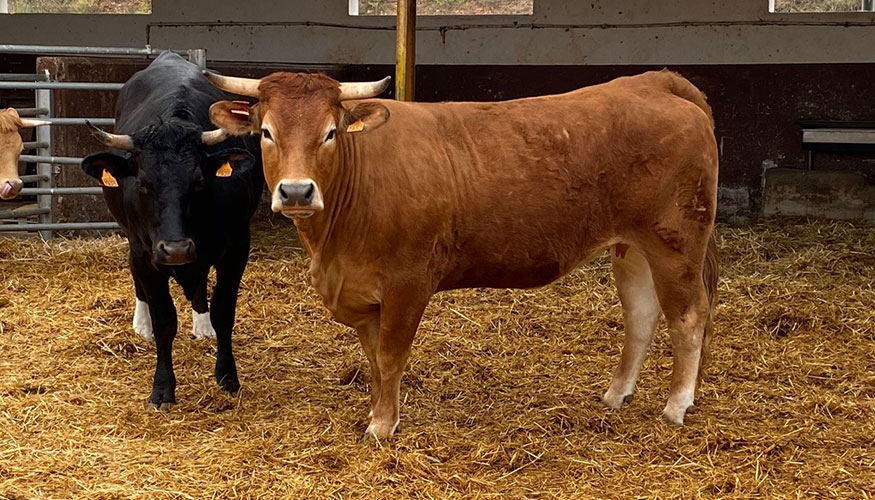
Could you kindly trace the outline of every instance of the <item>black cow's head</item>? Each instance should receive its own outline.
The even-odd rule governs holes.
[[[217,177],[227,177],[235,170],[249,166],[255,159],[245,150],[233,148],[208,155],[204,148],[227,139],[227,135],[221,130],[205,132],[198,126],[182,120],[172,119],[145,128],[132,135],[109,134],[88,123],[93,135],[106,146],[126,151],[123,156],[108,152],[94,154],[84,159],[82,169],[89,175],[99,180],[104,187],[136,191],[125,203],[135,202],[139,224],[151,244],[153,263],[164,265],[182,265],[196,260],[196,250],[192,235],[197,224],[202,224],[210,209],[209,196],[210,184],[223,181]]]

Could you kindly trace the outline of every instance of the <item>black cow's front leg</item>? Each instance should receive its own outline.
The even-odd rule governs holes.
[[[222,389],[232,394],[236,394],[240,387],[235,361],[232,351],[232,330],[234,325],[238,290],[247,262],[249,250],[249,234],[245,239],[227,250],[225,254],[216,265],[216,286],[214,290],[210,311],[211,320],[217,336],[217,354],[215,370],[216,381]]]
[[[149,308],[157,354],[157,361],[153,384],[152,394],[149,399],[150,406],[157,409],[169,409],[175,401],[175,391],[176,381],[172,364],[172,346],[177,330],[177,319],[176,310],[169,289],[168,277],[154,270],[146,261],[132,262],[132,268],[149,304]]]

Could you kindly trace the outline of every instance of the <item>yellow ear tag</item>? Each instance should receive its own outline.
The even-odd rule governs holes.
[[[216,175],[218,177],[230,177],[232,173],[232,169],[230,163],[226,162],[217,170]]]
[[[365,126],[364,122],[361,120],[359,120],[349,125],[348,126],[346,130],[348,132],[359,132],[363,130],[364,130]]]
[[[108,170],[104,169],[102,175],[101,180],[101,184],[106,187],[118,187],[118,183],[116,179],[110,174]]]

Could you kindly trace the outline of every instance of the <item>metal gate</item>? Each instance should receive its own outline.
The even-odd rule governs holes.
[[[43,239],[51,239],[55,230],[81,230],[116,229],[120,227],[114,222],[87,222],[57,223],[55,219],[53,197],[60,195],[102,195],[102,187],[54,187],[53,181],[57,168],[67,168],[81,164],[82,158],[53,156],[52,127],[85,125],[86,119],[96,125],[114,125],[115,119],[95,117],[60,118],[54,117],[52,90],[71,90],[84,91],[121,89],[124,83],[90,82],[61,82],[53,80],[52,75],[46,74],[0,74],[0,90],[34,90],[36,107],[17,109],[21,117],[32,117],[51,122],[50,126],[36,127],[36,141],[24,143],[25,152],[32,152],[36,154],[22,154],[19,161],[23,163],[36,163],[36,174],[20,176],[25,183],[36,183],[37,187],[24,187],[20,196],[36,196],[36,207],[23,207],[12,210],[0,210],[0,232],[23,231],[33,232],[38,231]],[[21,45],[0,45],[0,54],[34,54],[44,56],[103,56],[152,57],[160,54],[161,50],[150,48],[84,47]],[[203,68],[206,68],[206,54],[204,49],[171,50]]]

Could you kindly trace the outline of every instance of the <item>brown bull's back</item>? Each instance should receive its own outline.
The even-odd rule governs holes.
[[[660,71],[563,94],[494,103],[408,103],[381,101],[392,113],[387,125],[354,141],[356,169],[362,171],[352,189],[368,195],[357,198],[358,208],[344,213],[368,214],[367,234],[363,234],[360,216],[345,229],[346,238],[363,238],[375,244],[362,246],[364,261],[386,263],[386,252],[409,255],[410,264],[423,268],[438,290],[465,287],[531,287],[549,283],[618,240],[648,245],[665,220],[681,221],[685,215],[674,213],[681,198],[702,198],[707,213],[713,213],[713,196],[716,185],[716,149],[709,115],[699,106],[672,93],[673,75]],[[668,227],[667,233],[683,232],[679,227]]]

